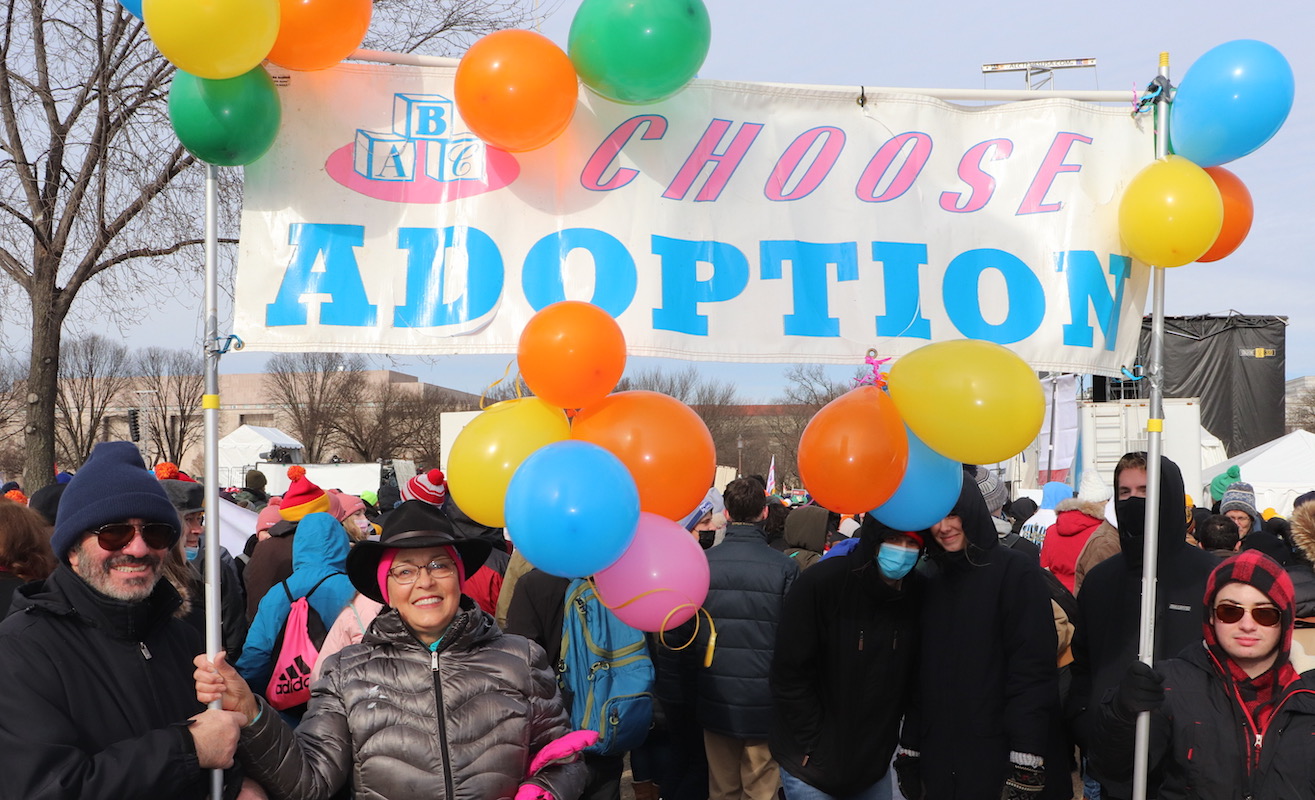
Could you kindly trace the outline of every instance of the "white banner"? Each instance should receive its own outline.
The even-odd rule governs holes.
[[[1152,136],[1127,110],[1055,99],[986,107],[958,106],[919,95],[868,93],[860,104],[860,90],[696,81],[669,100],[645,107],[613,104],[582,90],[574,121],[560,140],[536,152],[514,155],[488,148],[465,129],[455,110],[451,69],[352,64],[314,73],[273,72],[283,103],[283,128],[271,153],[247,169],[236,297],[236,332],[254,349],[446,354],[515,352],[520,331],[534,311],[561,299],[591,300],[619,320],[631,354],[722,361],[861,363],[868,348],[895,357],[932,341],[971,337],[1005,344],[1040,370],[1115,373],[1134,358],[1150,273],[1127,256],[1117,234],[1117,204],[1130,178],[1153,158]]]

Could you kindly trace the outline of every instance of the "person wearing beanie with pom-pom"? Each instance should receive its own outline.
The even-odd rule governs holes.
[[[1236,481],[1225,489],[1219,504],[1219,513],[1231,519],[1237,525],[1240,537],[1244,539],[1251,533],[1261,530],[1262,518],[1255,505],[1255,494],[1251,484]]]
[[[438,507],[442,506],[447,496],[447,486],[444,474],[440,469],[432,469],[426,472],[415,475],[400,488],[401,497],[403,501],[412,500],[419,500]]]
[[[1177,657],[1156,662],[1154,668],[1136,660],[1100,707],[1099,733],[1091,745],[1091,759],[1107,774],[1124,781],[1132,778],[1135,723],[1140,712],[1150,712],[1150,770],[1163,778],[1157,798],[1253,798],[1257,800],[1288,800],[1311,797],[1315,771],[1310,752],[1315,732],[1315,673],[1308,672],[1315,664],[1292,647],[1294,599],[1292,582],[1280,564],[1255,549],[1231,557],[1216,566],[1207,583],[1200,617],[1204,638],[1185,648]]]
[[[182,601],[169,580],[162,580],[164,559],[180,537],[177,512],[131,442],[100,442],[62,494],[51,545],[59,563],[52,575],[17,591],[12,612],[0,625],[0,752],[4,752],[3,796],[18,798],[109,798],[152,797],[201,800],[210,794],[210,769],[232,767],[239,729],[249,718],[237,712],[206,708],[196,698],[191,661],[204,647],[200,634],[173,614]],[[242,785],[239,771],[225,775],[225,798],[233,798]]]
[[[279,521],[268,529],[269,537],[255,545],[244,572],[247,594],[247,616],[249,621],[254,621],[261,600],[269,590],[292,574],[294,542],[298,523],[310,513],[332,513],[337,506],[326,492],[307,478],[305,467],[293,464],[286,472],[291,482],[278,505]]]

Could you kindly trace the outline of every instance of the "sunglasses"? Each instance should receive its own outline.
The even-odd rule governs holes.
[[[1215,607],[1214,611],[1216,619],[1227,624],[1233,624],[1239,622],[1248,611],[1253,619],[1258,625],[1265,627],[1274,627],[1280,624],[1281,618],[1281,610],[1275,607],[1259,607],[1248,609],[1238,605],[1220,604]]]
[[[99,545],[103,550],[112,552],[123,549],[131,542],[138,530],[149,549],[160,550],[169,548],[177,537],[177,531],[175,527],[167,523],[158,522],[136,523],[123,522],[107,524],[89,531],[97,536]]]

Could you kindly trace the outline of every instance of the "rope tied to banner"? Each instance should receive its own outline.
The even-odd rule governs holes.
[[[1157,75],[1147,86],[1145,90],[1134,100],[1133,116],[1150,111],[1162,95],[1166,96],[1171,91],[1172,87],[1167,78]]]
[[[877,359],[878,351],[874,348],[868,350],[864,362],[871,368],[871,374],[858,377],[854,379],[855,386],[872,385],[880,389],[886,389],[886,378],[882,371],[882,366],[893,359],[889,357]]]

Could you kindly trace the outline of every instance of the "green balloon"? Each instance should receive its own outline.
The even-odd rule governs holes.
[[[606,98],[623,103],[637,104],[652,103],[674,94],[696,75],[708,52],[711,34],[708,12],[701,0],[584,0],[573,18],[568,41],[569,56],[582,80],[590,89]]]
[[[234,78],[215,80],[203,79],[180,70],[175,74],[169,94],[169,114],[174,131],[184,146],[200,160],[219,166],[237,166],[249,164],[264,154],[275,141],[281,120],[281,107],[277,91],[270,77],[262,67],[258,66]]]

